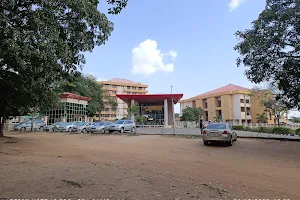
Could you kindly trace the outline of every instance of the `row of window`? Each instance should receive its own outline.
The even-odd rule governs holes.
[[[115,88],[120,87],[125,89],[138,90],[143,90],[146,88],[140,87],[128,86],[124,86],[114,85],[106,84],[105,83],[104,88]]]
[[[247,104],[251,102],[250,101],[249,99],[246,99],[246,102]],[[240,103],[244,103],[244,99],[240,99]]]

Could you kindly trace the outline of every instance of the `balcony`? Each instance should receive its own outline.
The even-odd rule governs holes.
[[[131,92],[142,94],[148,93],[148,91],[146,90],[139,90],[127,89],[128,88],[124,89],[124,92],[128,92],[133,93]]]

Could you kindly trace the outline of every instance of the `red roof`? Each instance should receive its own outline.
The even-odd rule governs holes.
[[[250,89],[243,87],[232,84],[230,84],[225,86],[224,86],[208,92],[202,94],[197,96],[198,98],[198,96],[202,96],[211,95],[224,92],[228,92],[232,91],[241,90],[245,91],[246,89],[247,91]]]
[[[163,103],[165,98],[166,99],[170,100],[173,98],[175,105],[183,96],[183,94],[117,94],[116,96],[121,99],[127,103],[129,103],[132,99],[139,103]]]
[[[63,92],[65,93],[60,94],[60,98],[68,98],[82,100],[86,101],[90,101],[91,99],[92,98],[82,96],[77,94],[67,92]]]

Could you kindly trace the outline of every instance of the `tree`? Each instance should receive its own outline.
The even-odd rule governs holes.
[[[141,125],[145,124],[145,123],[147,120],[148,119],[144,116],[142,116],[138,115],[136,118],[136,123],[137,125]]]
[[[216,114],[216,118],[215,116],[216,122],[223,122],[224,121],[221,115]]]
[[[293,122],[294,123],[300,123],[300,117],[298,117],[292,116],[289,120]]]
[[[136,104],[131,105],[130,108],[129,106],[127,110],[129,114],[133,114],[131,115],[136,116],[140,113],[140,106]]]
[[[280,126],[280,120],[284,113],[287,113],[288,109],[286,105],[280,99],[276,99],[276,97],[277,89],[272,85],[268,85],[267,88],[261,88],[257,87],[253,88],[250,92],[250,96],[252,97],[253,101],[258,101],[260,105],[264,107],[265,111],[269,113],[272,117],[273,115],[278,126]]]
[[[271,82],[273,84],[281,91],[276,96],[277,100],[281,99],[288,108],[296,108],[300,111],[300,44],[300,28],[300,19],[299,21],[300,3],[298,0],[266,0],[266,4],[265,8],[259,16],[258,19],[252,22],[252,28],[244,31],[237,31],[236,34],[240,42],[233,48],[239,52],[240,56],[237,60],[237,64],[239,67],[242,63],[247,68],[245,74],[249,80],[255,83]]]
[[[199,107],[200,108],[194,108],[188,107],[184,109],[183,108],[181,119],[181,121],[188,121],[193,122],[191,121],[196,121],[197,125],[198,123],[199,122],[201,118],[203,113],[203,109]]]
[[[180,114],[179,113],[175,113],[175,118],[180,118]]]
[[[268,117],[267,119],[266,113],[261,113],[263,114],[256,114],[256,119],[258,123],[267,123]]]
[[[41,110],[43,107],[50,108],[52,97],[56,84],[70,74],[75,74],[77,70],[82,68],[85,63],[84,52],[89,51],[91,52],[96,45],[101,45],[105,43],[113,30],[113,23],[109,21],[104,13],[97,10],[98,0],[69,0],[63,1],[49,0],[16,1],[6,0],[1,0],[0,5],[0,97],[0,136],[3,136],[3,125],[7,116],[20,115],[32,108],[37,107]],[[127,0],[107,0],[108,4],[113,5],[108,11],[109,14],[119,14],[122,9],[127,5]]]
[[[55,90],[59,93],[68,92],[77,94],[83,96],[88,97],[92,98],[91,99],[88,104],[87,111],[88,116],[92,117],[93,116],[97,113],[99,113],[103,110],[104,106],[103,99],[102,94],[103,96],[102,87],[98,82],[97,82],[95,77],[91,75],[79,75],[81,76],[77,76],[71,81],[64,81],[60,84],[59,85],[57,90]]]

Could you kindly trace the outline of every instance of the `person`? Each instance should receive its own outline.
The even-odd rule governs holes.
[[[204,120],[200,119],[200,129],[202,135],[203,127],[203,121]]]

